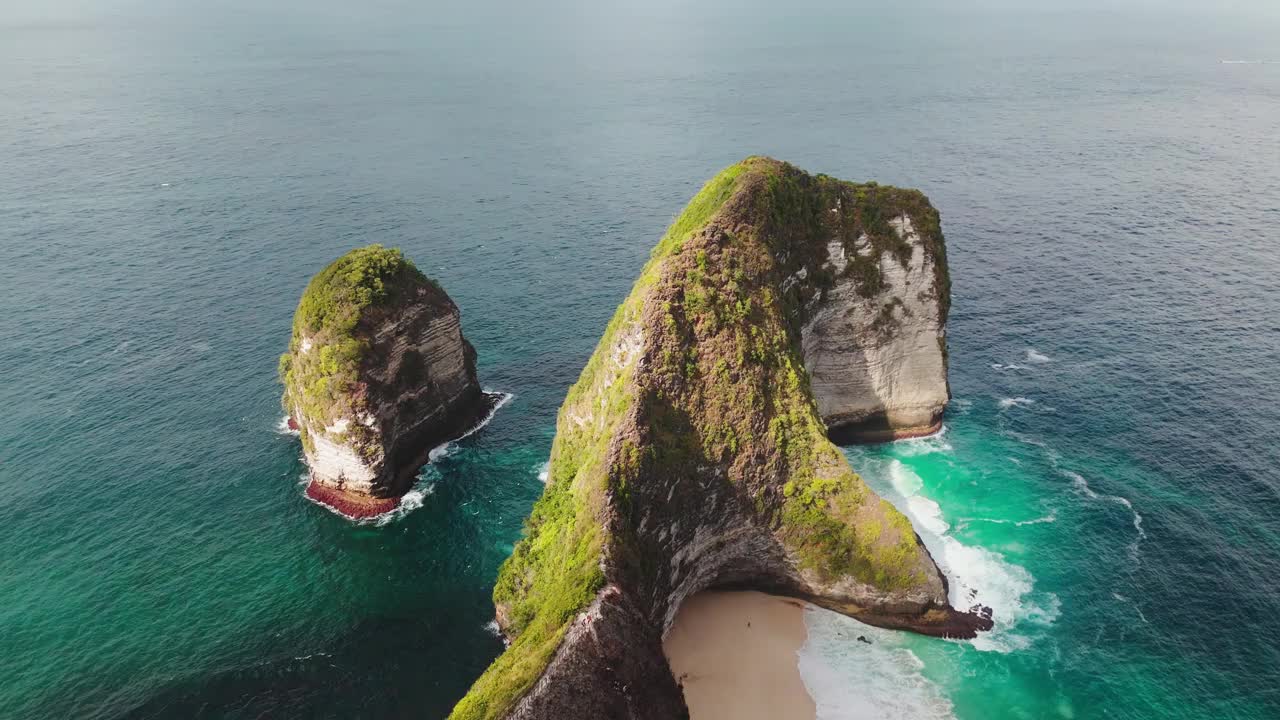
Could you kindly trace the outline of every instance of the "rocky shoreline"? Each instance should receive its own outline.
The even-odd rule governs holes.
[[[341,488],[319,482],[313,478],[308,481],[304,494],[307,498],[326,507],[351,520],[364,520],[391,512],[398,508],[403,497],[412,487],[412,482],[401,490],[385,497],[375,496],[357,492],[349,492]],[[408,466],[420,468],[425,465],[434,449],[472,434],[487,424],[499,407],[512,396],[506,393],[482,391],[483,401],[468,413],[472,418],[470,424],[452,438],[433,444],[418,443],[425,448]],[[296,421],[290,416],[287,421],[290,429],[295,429]]]
[[[833,442],[842,445],[869,444],[877,444],[901,440],[920,439],[936,435],[943,430],[943,422],[940,418],[929,425],[910,427],[887,427],[878,423],[874,426],[867,424],[859,426],[843,426],[829,429],[828,433]]]
[[[395,510],[400,504],[401,497],[378,498],[356,493],[351,493],[312,480],[307,483],[305,493],[306,497],[333,510],[346,517],[355,520],[372,518]]]

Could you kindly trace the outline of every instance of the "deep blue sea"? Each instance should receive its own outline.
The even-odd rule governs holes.
[[[942,213],[955,289],[950,337],[953,402],[941,438],[848,451],[857,470],[910,516],[957,586],[995,607],[996,631],[963,644],[883,632],[870,656],[816,618],[801,664],[825,718],[1280,718],[1280,63],[1280,9],[1270,2],[866,3],[860,1],[571,3],[246,0],[16,0],[0,5],[0,718],[441,718],[502,648],[489,628],[491,583],[538,494],[559,404],[666,224],[710,175],[749,154],[769,154],[819,173],[923,188]],[[276,357],[286,349],[295,302],[309,277],[344,251],[373,241],[400,247],[457,300],[486,386],[515,394],[489,425],[423,470],[419,507],[383,525],[349,523],[303,498],[298,440],[281,432]]]

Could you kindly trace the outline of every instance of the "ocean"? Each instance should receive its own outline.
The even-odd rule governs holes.
[[[942,213],[954,285],[950,338],[952,401],[941,437],[847,450],[855,469],[907,514],[951,580],[952,598],[990,604],[997,627],[971,643],[875,630],[814,610],[799,665],[823,718],[1280,718],[1280,446],[1274,438],[1280,397],[1280,10],[1265,2],[978,3],[748,2],[472,3],[192,0],[16,0],[0,8],[0,679],[0,718],[441,718],[503,647],[490,626],[492,582],[541,486],[558,406],[667,223],[710,175],[749,154],[769,154],[814,172],[922,188]],[[514,395],[484,429],[436,454],[406,511],[381,523],[353,524],[305,500],[297,439],[281,431],[276,359],[287,347],[293,308],[308,278],[348,248],[373,242],[400,247],[456,299],[486,387]]]

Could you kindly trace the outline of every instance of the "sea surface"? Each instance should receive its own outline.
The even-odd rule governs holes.
[[[953,597],[994,607],[996,630],[966,643],[874,630],[814,611],[800,666],[824,718],[1280,718],[1280,63],[1280,12],[1272,2],[993,3],[673,2],[570,3],[245,0],[17,0],[0,5],[0,718],[441,718],[503,647],[489,625],[491,584],[541,486],[558,406],[664,227],[707,177],[748,154],[770,154],[815,172],[922,188],[942,213],[955,287],[950,339],[953,400],[942,437],[847,451],[856,469],[907,514],[950,577]],[[483,430],[436,454],[405,513],[356,525],[305,500],[297,439],[281,431],[276,359],[286,348],[294,304],[309,277],[345,250],[373,241],[400,247],[457,300],[486,386],[515,396]]]

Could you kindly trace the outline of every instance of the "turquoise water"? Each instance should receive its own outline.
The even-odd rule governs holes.
[[[878,665],[889,700],[925,686],[937,713],[965,718],[1279,718],[1280,454],[1272,434],[1280,398],[1280,260],[1275,249],[1280,215],[1280,64],[1220,64],[1219,59],[1280,60],[1280,17],[1269,5],[989,6],[963,13],[918,5],[638,3],[595,8],[479,2],[454,10],[423,3],[39,3],[21,0],[0,10],[0,570],[0,718],[442,717],[502,647],[487,626],[491,583],[540,487],[558,405],[666,223],[711,173],[749,153],[768,153],[817,172],[922,187],[943,213],[955,286],[951,336],[953,404],[943,438],[849,451],[867,479],[910,512],[960,587],[993,601],[997,631],[969,645],[891,634],[882,647],[907,651],[920,667]],[[383,526],[350,524],[302,498],[297,440],[280,432],[275,360],[287,343],[292,308],[308,277],[348,247],[374,241],[402,247],[458,301],[486,386],[516,395],[489,425],[423,471],[420,507]]]

